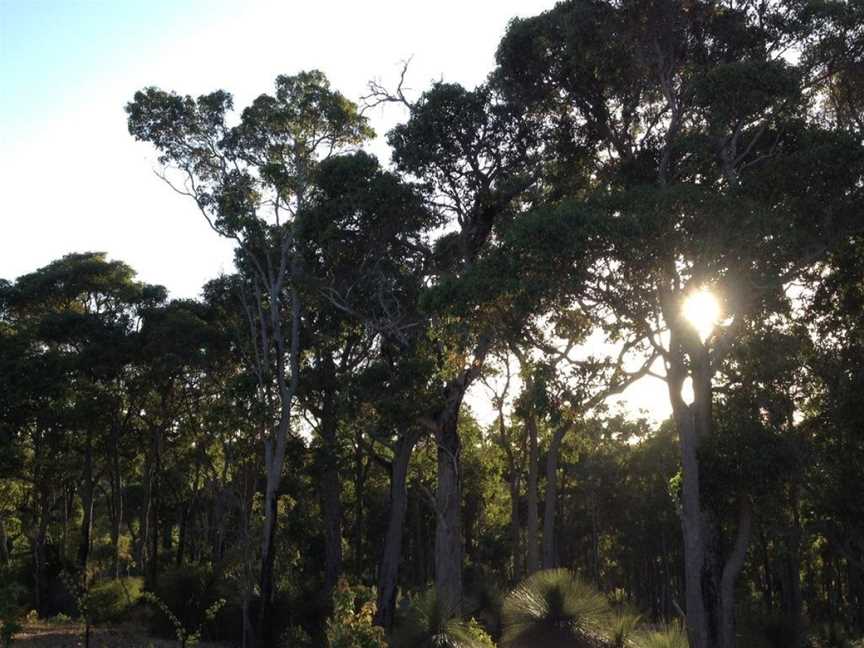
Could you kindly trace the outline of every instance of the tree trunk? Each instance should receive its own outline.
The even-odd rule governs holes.
[[[781,560],[782,585],[782,608],[784,624],[787,629],[787,638],[791,648],[798,648],[803,642],[803,605],[800,574],[801,562],[801,543],[802,531],[799,510],[799,488],[797,484],[792,487],[791,499],[792,517],[792,528],[785,541],[784,554]]]
[[[388,628],[392,625],[395,609],[403,532],[408,497],[406,484],[411,455],[419,436],[419,431],[411,431],[399,438],[396,445],[391,474],[391,497],[389,519],[378,577],[377,609],[375,619],[377,625]]]
[[[120,554],[119,539],[123,515],[122,504],[122,479],[119,455],[119,427],[114,423],[111,430],[111,466],[110,475],[111,492],[110,503],[111,513],[110,517],[111,527],[110,531],[112,547],[112,572],[115,579],[120,578]]]
[[[83,516],[81,526],[81,534],[78,552],[78,563],[82,570],[86,570],[91,544],[93,521],[94,493],[92,438],[90,430],[86,431],[85,445],[84,468],[83,482],[81,493]]]
[[[436,430],[436,440],[438,447],[437,462],[436,521],[435,546],[435,576],[436,590],[439,602],[446,614],[457,616],[461,613],[463,548],[461,524],[461,443],[458,432],[458,420],[459,408],[464,391],[458,394],[445,412]]]
[[[680,339],[681,333],[673,328],[670,337],[670,348],[673,359],[668,362],[667,377],[670,400],[679,437],[682,467],[682,488],[680,496],[680,511],[684,550],[686,618],[690,648],[717,648],[716,644],[711,643],[705,601],[703,597],[703,579],[710,574],[706,569],[705,558],[704,520],[700,500],[700,480],[698,459],[697,455],[700,437],[708,431],[702,428],[706,417],[698,415],[697,406],[704,406],[699,400],[706,395],[694,385],[695,401],[689,405],[684,402],[681,392],[688,374]],[[672,314],[669,320],[677,319],[677,314]]]
[[[273,596],[274,592],[274,580],[273,575],[275,560],[274,542],[277,524],[277,506],[278,500],[277,491],[279,479],[272,476],[272,469],[267,471],[267,478],[265,488],[264,508],[265,514],[261,552],[260,593],[260,611],[258,623],[257,639],[265,645],[271,638]]]
[[[682,464],[681,518],[684,543],[685,565],[685,588],[687,631],[691,648],[733,648],[735,644],[734,627],[734,584],[745,559],[750,532],[750,508],[741,514],[735,548],[724,566],[721,551],[721,529],[717,513],[701,504],[699,445],[712,433],[712,371],[707,347],[688,341],[689,364],[683,360],[682,332],[673,326],[670,337],[671,360],[667,363],[667,379],[674,418],[678,432]],[[694,401],[688,406],[683,400],[681,391],[688,374],[692,379]],[[669,322],[674,319],[665,313]]]
[[[736,640],[735,631],[735,607],[734,596],[735,582],[744,564],[746,558],[752,523],[752,509],[749,499],[742,498],[740,504],[737,537],[733,550],[723,569],[720,588],[721,642],[722,648],[734,648]]]
[[[519,580],[522,573],[521,534],[521,524],[519,512],[519,487],[520,479],[514,464],[511,468],[511,474],[509,482],[511,505],[510,527],[511,539],[512,577],[514,582]]]
[[[529,450],[528,455],[528,468],[526,488],[527,502],[526,537],[527,549],[527,572],[529,576],[539,569],[539,539],[538,484],[539,457],[537,424],[535,414],[532,407],[525,418],[525,422],[528,439]]]
[[[322,446],[321,451],[321,502],[324,520],[325,540],[325,570],[322,596],[324,601],[328,601],[342,571],[342,515],[341,492],[337,436],[337,421],[332,392],[324,396],[321,425]]]
[[[5,566],[9,564],[10,559],[7,535],[5,529],[5,523],[3,517],[0,515],[0,566]]]
[[[551,440],[546,461],[546,489],[543,525],[543,569],[551,569],[558,565],[557,553],[555,543],[555,524],[558,492],[557,473],[561,444],[566,433],[570,429],[570,425],[563,425],[555,429]]]
[[[45,580],[45,572],[47,564],[47,556],[46,547],[49,518],[49,495],[47,479],[43,474],[41,480],[36,482],[39,488],[38,507],[39,513],[37,530],[33,540],[32,548],[34,564],[34,597],[35,607],[40,617],[45,615],[47,602],[46,597],[48,592]]]

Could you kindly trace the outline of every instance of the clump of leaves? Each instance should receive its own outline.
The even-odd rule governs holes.
[[[515,648],[526,648],[537,645],[562,647],[590,643],[598,638],[608,636],[613,617],[611,609],[605,597],[567,569],[552,569],[538,572],[530,576],[505,597],[502,608],[503,645]]]
[[[492,639],[474,618],[466,621],[458,617],[453,609],[442,603],[432,588],[412,598],[407,612],[394,631],[392,639],[393,648],[495,648]]]
[[[181,648],[194,648],[200,641],[204,623],[205,624],[212,621],[226,603],[225,599],[219,599],[215,601],[205,610],[203,622],[195,628],[186,628],[180,620],[160,598],[151,592],[146,592],[142,595],[141,600],[151,604],[164,614],[173,626],[178,643]]]
[[[326,625],[326,632],[329,648],[387,648],[387,642],[383,628],[375,625],[374,620],[376,609],[373,590],[362,587],[352,588],[346,579],[341,578],[333,594],[334,610]]]

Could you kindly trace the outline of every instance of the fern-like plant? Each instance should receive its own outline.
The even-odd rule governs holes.
[[[581,648],[585,646],[608,645],[609,629],[612,623],[613,613],[605,597],[567,569],[552,569],[538,572],[530,576],[505,597],[502,607],[503,646],[510,648],[533,648],[537,646],[552,648]]]

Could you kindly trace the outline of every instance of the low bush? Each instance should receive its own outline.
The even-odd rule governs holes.
[[[489,635],[475,619],[463,620],[457,616],[437,599],[434,589],[430,589],[412,598],[407,611],[397,624],[391,638],[392,648],[436,648],[440,646],[451,648],[494,648],[495,644]]]
[[[87,594],[87,603],[91,623],[102,623],[122,620],[141,598],[144,584],[143,578],[137,577],[129,577],[98,582],[91,586]]]
[[[333,596],[333,614],[326,622],[326,635],[329,648],[387,648],[388,644],[383,629],[373,624],[376,607],[374,591],[369,588],[361,587],[352,588],[344,578],[339,581]]]
[[[19,600],[23,590],[15,581],[6,579],[4,573],[0,570],[0,646],[7,648],[11,645],[13,636],[22,629],[21,616],[23,611]]]

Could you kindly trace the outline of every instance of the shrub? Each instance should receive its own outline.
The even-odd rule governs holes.
[[[202,626],[205,622],[205,611],[216,601],[229,598],[223,590],[224,583],[218,582],[212,571],[204,567],[188,565],[174,568],[159,575],[158,583],[152,593],[171,610],[183,627],[189,628]],[[163,636],[174,636],[177,628],[163,613],[151,616],[150,628],[153,633]]]
[[[150,592],[146,592],[141,596],[142,600],[151,604],[166,617],[174,629],[174,635],[182,648],[194,648],[200,641],[203,625],[213,620],[225,603],[224,599],[215,600],[204,612],[201,622],[194,626],[185,625],[159,597]]]
[[[503,646],[526,647],[537,645],[562,647],[583,643],[595,643],[598,637],[608,637],[613,617],[611,609],[604,596],[566,569],[551,569],[532,574],[505,597],[502,607]]]
[[[373,592],[367,588],[352,589],[344,578],[339,581],[333,596],[334,610],[326,625],[326,637],[330,648],[388,648],[383,629],[374,625],[373,620],[376,609]]]
[[[91,586],[86,596],[88,612],[90,616],[90,621],[94,623],[112,622],[122,619],[141,598],[143,589],[143,579],[139,577],[129,577],[104,581]]]
[[[0,646],[7,648],[11,645],[13,636],[22,629],[21,618],[22,611],[18,603],[19,596],[24,589],[13,580],[6,580],[4,572],[0,572]]]
[[[453,611],[440,604],[432,588],[412,599],[407,612],[394,631],[392,642],[393,648],[436,648],[440,647],[455,648],[494,648],[494,644],[489,636],[476,620],[464,621],[454,615]]]
[[[608,636],[614,648],[625,648],[630,645],[629,639],[634,635],[640,620],[640,615],[625,610],[621,610],[615,614],[609,625],[608,632]]]
[[[636,640],[636,645],[640,648],[688,648],[688,642],[686,634],[679,625],[673,625],[661,630],[647,630],[640,633]]]

